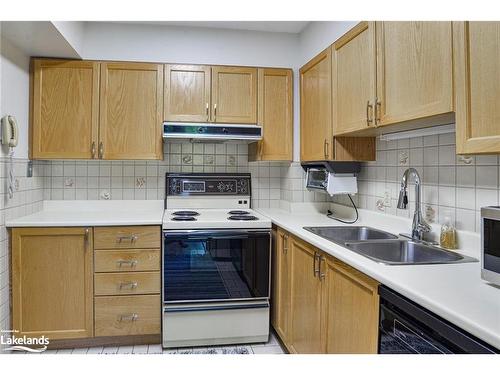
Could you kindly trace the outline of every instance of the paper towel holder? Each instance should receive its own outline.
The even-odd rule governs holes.
[[[358,192],[357,187],[357,175],[360,171],[361,167],[361,163],[357,162],[342,162],[320,161],[318,162],[309,162],[301,164],[306,172],[306,189],[310,191],[317,191],[331,195],[331,196],[341,194],[355,194]]]

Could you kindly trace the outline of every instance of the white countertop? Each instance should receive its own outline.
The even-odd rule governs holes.
[[[6,220],[6,227],[26,227],[69,226],[103,226],[126,225],[161,225],[164,211],[164,204],[163,200],[97,200],[95,201],[44,201],[42,210],[33,214],[11,220]]]
[[[303,229],[304,226],[329,226],[346,225],[330,219],[318,212],[291,212],[280,209],[257,209],[263,214],[268,216],[274,224],[305,240],[320,249],[366,274],[475,336],[500,349],[500,287],[496,287],[481,280],[480,275],[480,263],[445,264],[437,265],[410,265],[392,266],[380,264]],[[360,209],[360,221],[354,225],[365,225],[397,234],[408,231],[411,225],[411,221]],[[462,233],[458,234],[467,249],[459,250],[464,254],[479,258],[479,235],[472,233]]]

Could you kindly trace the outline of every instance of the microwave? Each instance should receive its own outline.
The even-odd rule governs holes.
[[[500,286],[500,206],[481,207],[481,275],[482,279],[496,285]]]

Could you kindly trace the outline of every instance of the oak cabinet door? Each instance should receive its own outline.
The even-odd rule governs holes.
[[[288,342],[290,315],[291,317],[290,304],[290,293],[291,257],[289,249],[290,245],[290,238],[288,233],[279,228],[275,232],[275,241],[273,249],[274,254],[273,259],[272,307],[272,323],[274,328],[284,343]]]
[[[300,133],[301,161],[308,161],[327,160],[332,159],[332,110],[331,106],[332,102],[331,88],[331,50],[329,47],[300,69]]]
[[[99,98],[99,63],[90,61],[77,61],[37,59],[32,61],[31,90],[31,129],[30,152],[33,159],[90,159],[96,156],[95,152],[98,135]]]
[[[111,63],[101,63],[100,118],[100,135],[99,150],[100,158],[109,160],[138,159],[162,159],[162,128],[163,106],[163,65],[146,63]]]
[[[323,316],[322,310],[324,307],[322,304],[323,299],[322,294],[322,282],[319,276],[319,271],[320,255],[314,247],[294,237],[291,242],[292,265],[291,266],[291,279],[290,324],[289,345],[292,352],[303,354],[312,353],[325,353],[324,336],[322,320]]]
[[[165,65],[165,90],[164,119],[167,121],[206,122],[210,122],[210,90],[211,86],[210,79],[211,69],[209,66],[187,65]]]
[[[267,68],[258,70],[258,123],[263,129],[263,138],[260,142],[256,142],[249,145],[249,160],[287,161],[293,159],[293,79],[292,70],[288,69]]]
[[[92,230],[84,228],[13,228],[12,233],[12,307],[13,327],[19,336],[39,337],[44,334],[49,340],[93,337],[93,291]]]
[[[333,118],[333,134],[338,135],[364,129],[374,125],[374,103],[376,87],[375,81],[376,71],[375,42],[375,22],[361,22],[333,44],[332,50]]]
[[[377,44],[377,98],[376,119],[377,125],[386,125],[398,122],[453,112],[452,34],[452,22],[376,22]]]
[[[211,121],[219,123],[230,123],[253,124],[257,123],[257,68],[213,66],[212,69],[212,102]]]
[[[360,272],[339,262],[328,259],[326,263],[326,298],[328,302],[325,307],[327,331],[327,353],[336,354],[376,354],[378,346],[378,329],[379,307],[378,283]]]
[[[453,22],[454,55],[455,98],[456,116],[456,140],[457,154],[473,154],[496,153],[500,152],[500,62],[500,22]]]

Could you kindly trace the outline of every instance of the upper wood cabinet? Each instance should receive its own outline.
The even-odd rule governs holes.
[[[291,257],[292,261],[291,270],[290,328],[289,337],[289,347],[292,352],[304,354],[311,353],[325,353],[325,338],[323,304],[323,286],[320,267],[322,260],[319,251],[309,244],[295,237],[292,237],[291,244]]]
[[[144,63],[101,63],[100,121],[100,138],[98,151],[101,159],[162,159],[162,131],[163,101],[163,65]]]
[[[167,121],[206,122],[210,122],[211,88],[211,67],[198,65],[165,65],[165,90],[164,119]]]
[[[306,161],[329,160],[332,158],[332,106],[331,69],[331,50],[329,47],[314,58],[300,69],[300,149],[301,161]]]
[[[342,134],[364,129],[374,125],[374,99],[376,95],[375,32],[375,22],[361,22],[333,44],[332,53],[333,117],[333,134]]]
[[[409,120],[443,114],[453,111],[452,40],[452,22],[376,22],[377,42],[377,84],[376,123],[381,126]]]
[[[500,22],[453,22],[455,98],[456,118],[456,149],[458,154],[475,154],[496,153],[500,152],[500,101]]]
[[[60,159],[64,158],[77,159],[91,159],[96,152],[98,139],[99,103],[99,63],[90,61],[42,60],[32,60],[31,91],[30,157],[36,159]]]
[[[378,329],[379,309],[378,282],[370,278],[356,270],[340,262],[328,257],[325,265],[326,293],[328,297],[324,297],[328,302],[324,309],[327,323],[327,333],[326,352],[333,354],[376,354],[378,350]]]
[[[293,77],[292,70],[286,69],[263,68],[258,70],[258,125],[262,126],[263,130],[263,139],[259,142],[253,143],[249,145],[249,160],[254,161],[268,160],[272,161],[293,160]]]
[[[257,122],[257,68],[217,66],[213,66],[212,71],[212,121],[220,123],[230,123],[253,124]]]
[[[92,228],[13,228],[12,233],[12,322],[13,329],[20,331],[15,336],[38,337],[45,334],[50,340],[93,337],[93,273]]]

